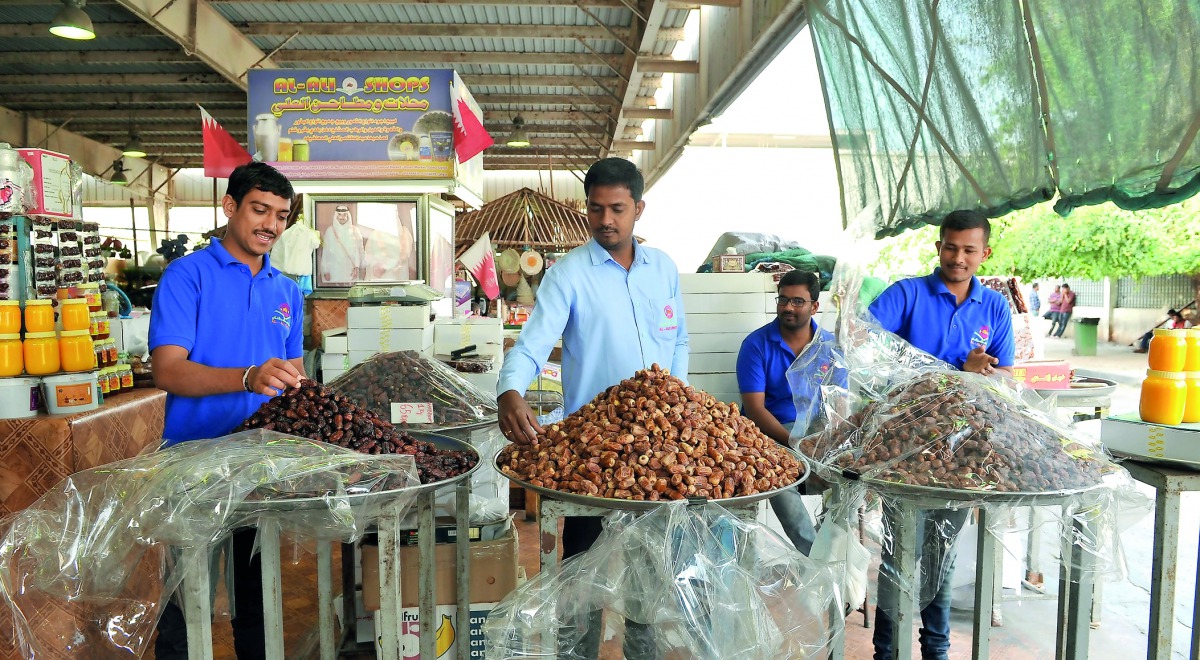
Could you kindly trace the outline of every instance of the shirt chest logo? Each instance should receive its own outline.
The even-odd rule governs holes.
[[[287,303],[282,303],[274,312],[271,321],[274,324],[282,325],[286,328],[290,329],[292,318],[290,307]]]
[[[979,328],[973,335],[970,341],[971,348],[982,347],[986,348],[989,343],[990,327],[986,325]]]
[[[674,317],[675,315],[672,305],[668,304],[664,306],[658,327],[658,332],[664,332],[677,329],[678,324]]]

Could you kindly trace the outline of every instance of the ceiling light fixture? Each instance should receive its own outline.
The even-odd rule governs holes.
[[[83,9],[86,0],[63,0],[64,5],[53,18],[48,29],[53,34],[63,38],[75,40],[90,40],[95,38],[95,34],[91,20]]]
[[[117,159],[112,166],[113,173],[110,178],[110,182],[113,184],[123,186],[127,185],[129,181],[125,173],[126,171],[123,163],[123,159]]]
[[[122,155],[128,157],[143,158],[148,155],[144,148],[137,133],[131,131],[129,141],[122,150]]]
[[[524,126],[525,122],[519,113],[512,121],[514,129],[508,138],[505,144],[510,147],[528,147],[531,143],[527,131]]]

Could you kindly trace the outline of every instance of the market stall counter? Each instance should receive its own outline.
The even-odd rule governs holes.
[[[6,440],[0,447],[0,518],[22,510],[63,479],[76,472],[134,456],[148,446],[157,445],[162,437],[166,396],[162,390],[146,388],[108,396],[100,407],[92,411],[66,415],[42,415],[20,419],[0,419],[0,436]]]

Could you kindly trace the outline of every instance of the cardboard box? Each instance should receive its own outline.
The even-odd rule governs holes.
[[[1070,389],[1072,369],[1067,361],[1057,360],[1041,360],[1015,363],[1013,367],[1013,378],[1019,382],[1024,382],[1029,388],[1046,390],[1051,389]]]
[[[739,332],[692,334],[689,326],[689,352],[693,355],[703,353],[739,352],[742,343],[749,332]]]
[[[432,352],[433,347],[434,325],[423,328],[379,329],[351,327],[347,332],[349,353],[357,351],[390,352],[409,350],[423,351],[427,349]]]
[[[474,343],[482,354],[485,347],[503,347],[503,326],[500,319],[487,317],[469,317],[471,318],[439,319],[435,326],[435,353],[448,354],[455,350]]]
[[[326,369],[322,368],[322,378],[321,380],[322,384],[329,384],[346,373],[347,369]]]
[[[516,528],[512,526],[504,537],[496,540],[470,543],[470,603],[499,602],[516,587],[518,549]],[[456,544],[439,544],[435,549],[437,601],[439,605],[452,605],[456,603]],[[362,579],[365,608],[372,611],[379,609],[379,564],[378,547],[363,544],[362,549]],[[401,607],[416,607],[418,603],[418,547],[400,547],[401,565]]]
[[[25,214],[67,218],[74,217],[74,207],[70,171],[70,159],[68,155],[36,148],[24,148],[16,150],[33,169],[33,179],[31,187],[34,194],[34,207]]]
[[[737,313],[744,312],[767,313],[772,315],[776,314],[775,291],[756,293],[686,293],[682,296],[685,313]]]
[[[1101,419],[1100,440],[1112,451],[1164,460],[1171,460],[1200,465],[1200,424],[1182,424],[1175,426],[1160,425],[1141,421],[1136,413],[1129,413]]]
[[[777,289],[776,283],[769,273],[750,272],[752,273],[679,273],[680,291],[685,294],[704,293],[756,293],[769,292],[774,293]]]
[[[446,645],[444,651],[437,656],[437,660],[457,660],[457,647],[454,642],[460,634],[470,634],[470,659],[482,660],[485,656],[483,627],[488,615],[500,603],[471,603],[470,608],[470,622],[469,631],[464,631],[457,621],[457,608],[452,605],[438,605],[435,609],[436,626],[435,637],[446,640],[436,644],[439,649]],[[399,635],[401,660],[419,660],[420,624],[419,608],[414,607],[402,609]],[[376,635],[376,657],[386,657],[381,646],[383,635]],[[375,611],[373,630],[379,630],[382,624],[379,619],[379,613]]]
[[[323,373],[332,370],[346,370],[350,367],[348,354],[344,352],[339,353],[327,352],[321,355],[321,366]]]
[[[431,326],[431,307],[428,303],[421,305],[375,305],[351,306],[347,312],[347,327],[352,330],[361,328],[382,329],[425,328]]]
[[[744,255],[734,254],[724,254],[714,256],[712,260],[712,273],[745,273],[745,259]]]
[[[468,382],[477,387],[487,394],[494,396],[497,395],[499,371],[499,368],[495,370],[483,373],[471,373],[461,372],[457,374]]]
[[[742,333],[747,334],[771,321],[775,316],[760,312],[756,313],[694,313],[685,309],[686,315],[686,328],[689,336],[716,333]]]
[[[735,373],[738,353],[699,353],[693,352],[689,355],[688,376],[695,374],[710,374]]]
[[[718,393],[730,393],[741,392],[737,382],[736,374],[732,373],[722,374],[697,374],[693,375],[689,373],[688,381],[691,386],[695,388],[711,394]]]
[[[349,349],[346,333],[347,328],[342,327],[328,329],[322,332],[322,350],[326,353],[347,353]]]

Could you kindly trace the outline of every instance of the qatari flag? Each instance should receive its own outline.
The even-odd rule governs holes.
[[[498,297],[500,293],[500,289],[496,271],[495,256],[491,246],[489,233],[485,232],[474,244],[460,256],[459,261],[464,265],[479,284],[488,300],[492,300]]]
[[[487,131],[479,118],[471,109],[465,99],[458,98],[454,105],[454,144],[457,157],[460,163],[464,163],[494,144],[494,140]]]
[[[228,178],[235,168],[252,160],[251,154],[202,107],[199,106],[202,116],[203,157],[205,176],[219,178]]]

